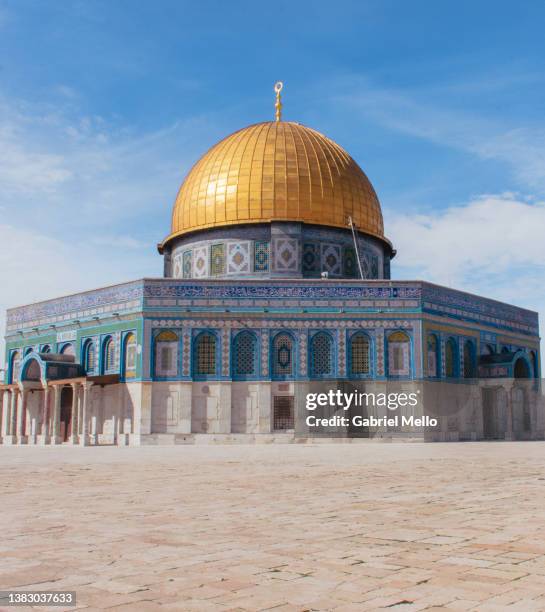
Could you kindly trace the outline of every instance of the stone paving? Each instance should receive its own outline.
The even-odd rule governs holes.
[[[294,611],[313,610],[358,611],[388,608],[403,610],[545,610],[545,442],[516,443],[431,444],[392,443],[114,448],[0,448],[0,476],[2,535],[0,543],[0,589],[76,590],[80,609],[215,611],[256,610]]]

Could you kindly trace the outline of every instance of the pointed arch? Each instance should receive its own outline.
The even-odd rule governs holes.
[[[367,376],[371,374],[371,342],[369,336],[363,332],[357,332],[351,337],[349,345],[349,364],[351,376]]]
[[[123,346],[123,375],[126,379],[136,377],[137,363],[137,342],[135,333],[129,331],[125,336]]]
[[[241,380],[257,376],[258,372],[258,359],[257,338],[255,334],[247,329],[236,334],[233,340],[232,349],[233,347],[233,378]]]
[[[293,336],[287,332],[279,332],[274,336],[272,344],[272,376],[276,379],[283,379],[293,377],[295,374],[295,342]]]
[[[476,378],[476,360],[475,347],[474,343],[470,340],[465,340],[463,348],[463,367],[464,369],[463,374],[466,379]]]
[[[436,333],[430,332],[427,336],[427,376],[433,378],[439,378],[441,370],[440,367],[440,345],[438,336]]]
[[[194,341],[194,354],[193,365],[194,377],[200,378],[212,377],[218,375],[218,340],[216,334],[210,331],[203,331],[197,335]]]
[[[22,358],[21,353],[19,349],[12,351],[10,358],[9,369],[9,383],[13,384],[19,381],[20,373],[20,369]]]
[[[445,344],[445,376],[448,378],[454,378],[458,376],[459,365],[458,352],[458,346],[456,341],[453,337],[449,337]]]
[[[89,338],[84,341],[82,353],[82,364],[86,373],[88,374],[92,374],[96,372],[97,364],[95,340]]]
[[[309,360],[311,368],[311,376],[317,378],[323,378],[332,377],[334,372],[334,344],[332,336],[328,332],[320,331],[312,336],[309,346]]]
[[[102,365],[101,369],[103,374],[109,374],[114,373],[116,367],[115,346],[115,342],[113,336],[106,336],[103,341],[102,346],[102,350],[101,354],[102,360]]]
[[[176,377],[178,373],[179,338],[178,334],[171,330],[163,330],[154,338],[154,373],[157,378],[169,378]]]
[[[411,359],[410,336],[404,331],[399,330],[391,333],[387,338],[388,350],[388,372],[389,376],[398,377],[409,377],[411,372]]]

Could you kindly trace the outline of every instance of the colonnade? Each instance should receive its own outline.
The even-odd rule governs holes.
[[[64,441],[61,437],[61,410],[62,390],[66,387],[72,387],[71,422],[71,430],[69,442],[74,445],[86,446],[90,443],[89,430],[89,420],[90,390],[93,384],[84,378],[73,381],[48,381],[44,383],[37,383],[21,382],[17,384],[0,386],[0,434],[2,443],[7,445],[24,444],[59,444]],[[30,393],[41,393],[41,400],[38,413],[31,417],[28,407],[28,401]]]

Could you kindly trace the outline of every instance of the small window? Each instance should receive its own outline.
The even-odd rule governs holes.
[[[368,338],[363,334],[359,333],[352,337],[351,344],[351,351],[350,355],[351,371],[352,375],[368,375],[370,372],[370,344]]]
[[[95,372],[96,368],[96,353],[95,344],[93,340],[87,340],[84,345],[83,354],[83,362],[86,373],[91,373]]]
[[[273,430],[289,430],[294,428],[294,396],[274,396],[273,413]]]
[[[161,377],[175,377],[178,373],[178,353],[179,337],[175,332],[167,330],[157,335],[155,339],[155,375]],[[136,338],[133,343],[136,345]]]
[[[115,344],[113,338],[110,337],[105,340],[103,351],[103,368],[104,372],[112,373],[115,369]]]
[[[20,376],[21,354],[19,350],[12,352],[11,361],[11,369],[10,367],[11,372],[10,381],[12,384],[18,382]]]
[[[235,377],[240,377],[255,376],[257,373],[257,353],[256,338],[254,334],[250,332],[240,332],[235,338],[233,345],[234,351],[234,373]]]
[[[126,335],[125,340],[124,363],[124,374],[125,378],[132,378],[136,376],[136,365],[137,347],[136,338],[135,334],[131,332]]]
[[[464,378],[474,378],[476,374],[475,373],[475,356],[474,347],[472,342],[468,340],[464,344],[464,351],[463,355],[464,363],[463,362],[464,370]]]
[[[273,346],[273,372],[276,377],[292,376],[294,374],[293,353],[293,342],[291,336],[285,333],[281,333],[274,337]]]
[[[331,375],[333,370],[332,341],[330,334],[320,332],[313,336],[310,345],[310,355],[312,374],[316,377],[322,377]]]
[[[404,332],[399,331],[391,334],[388,338],[388,350],[389,372],[390,376],[410,376],[410,340],[408,335]]]
[[[75,354],[74,348],[73,344],[69,343],[63,346],[61,350],[61,354],[74,356]]]
[[[439,371],[438,346],[438,342],[436,334],[429,334],[427,344],[427,361],[428,377],[439,377]]]
[[[196,339],[195,350],[195,373],[199,376],[212,376],[216,375],[216,337],[214,334],[205,332],[200,334]]]
[[[445,348],[445,375],[449,378],[453,378],[457,376],[457,370],[458,372],[457,363],[458,355],[457,346],[456,342],[454,338],[449,338],[446,343]]]

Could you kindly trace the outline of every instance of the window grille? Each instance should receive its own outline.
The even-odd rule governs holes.
[[[113,339],[109,338],[106,342],[104,353],[105,359],[105,365],[104,367],[105,371],[112,371],[115,367],[115,345]]]
[[[85,352],[84,363],[86,372],[94,372],[96,368],[96,354],[95,345],[93,341],[88,341],[85,347]]]
[[[137,348],[136,337],[133,333],[129,333],[126,337],[125,342],[125,377],[134,377],[136,370],[136,358]]]
[[[401,331],[393,332],[388,338],[388,348],[389,374],[393,376],[408,376],[410,373],[410,345],[409,336],[405,333]]]
[[[20,375],[21,355],[19,351],[15,351],[12,355],[11,368],[11,382],[14,383],[19,381]]]
[[[472,343],[470,341],[466,341],[464,345],[464,378],[473,378],[475,375],[475,368]]]
[[[312,373],[316,376],[323,376],[331,374],[332,370],[332,344],[331,337],[325,333],[318,333],[312,338],[311,345]]]
[[[273,430],[289,430],[294,428],[294,396],[274,396],[273,415]]]
[[[197,337],[196,350],[196,373],[199,375],[216,375],[216,339],[214,335],[208,333],[204,333]]]
[[[274,374],[278,376],[289,376],[293,374],[293,343],[291,337],[287,334],[280,334],[275,337],[274,342],[273,360]]]
[[[445,346],[445,373],[447,377],[454,377],[456,372],[456,363],[455,365],[456,357],[456,348],[454,339],[450,338],[447,342]]]
[[[178,373],[177,361],[178,359],[178,346],[179,340],[178,336],[174,331],[166,330],[159,333],[155,339],[155,371],[156,375],[164,377],[175,377]]]
[[[251,376],[256,374],[256,339],[251,333],[243,332],[237,335],[234,342],[235,356],[235,374],[239,376]]]
[[[438,362],[438,348],[437,337],[433,334],[429,334],[427,344],[427,353],[428,375],[430,377],[434,377],[438,376],[437,368]]]
[[[352,373],[358,375],[369,374],[370,370],[370,347],[368,339],[363,334],[358,334],[352,338],[351,345],[351,369]]]

